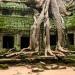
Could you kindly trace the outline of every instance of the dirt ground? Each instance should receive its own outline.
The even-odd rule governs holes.
[[[46,71],[35,73],[31,71],[33,70],[26,68],[28,67],[22,66],[11,66],[13,67],[9,67],[9,69],[4,70],[0,70],[0,75],[75,75],[75,72],[73,68],[75,67],[68,67],[65,69],[51,70],[44,70]]]

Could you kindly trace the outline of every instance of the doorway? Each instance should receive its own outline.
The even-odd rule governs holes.
[[[12,36],[3,36],[3,48],[5,48],[9,49],[14,47],[14,37]]]
[[[23,48],[27,48],[29,45],[29,37],[23,36],[21,38],[21,50]]]

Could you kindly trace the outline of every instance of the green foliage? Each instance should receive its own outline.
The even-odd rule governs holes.
[[[75,13],[71,16],[69,16],[65,18],[66,26],[68,30],[71,30],[75,29]]]
[[[0,28],[14,29],[25,30],[27,30],[29,27],[30,29],[30,27],[33,23],[33,16],[32,15],[28,15],[24,17],[8,16],[0,16]]]
[[[8,2],[0,2],[0,9],[11,9],[18,10],[27,9],[28,8],[24,3],[20,3]]]
[[[66,63],[70,63],[71,64],[72,63],[73,65],[75,65],[75,52],[74,53],[71,53],[69,54],[65,57],[65,61]],[[70,51],[75,51],[75,48],[74,45],[69,45],[68,48]],[[74,63],[74,64],[73,63]]]

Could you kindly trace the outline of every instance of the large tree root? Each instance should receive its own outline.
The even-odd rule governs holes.
[[[56,0],[51,0],[52,13],[55,19],[57,29],[58,37],[58,41],[56,49],[60,52],[63,52],[61,54],[63,55],[66,51],[67,53],[67,50],[63,50],[65,49],[62,47],[63,40],[64,42],[63,36],[64,38],[64,32],[63,28],[64,24],[62,21],[62,17],[60,13],[59,7],[57,2]],[[66,13],[66,10],[64,6],[62,5],[64,8],[61,7],[64,12]],[[63,1],[61,0],[59,2],[58,0],[59,3],[61,1],[61,2]]]
[[[56,57],[54,53],[53,54],[52,50],[49,49],[51,48],[46,48],[45,51],[45,56],[48,57],[46,56],[52,56]],[[48,54],[49,52],[49,55]]]
[[[67,55],[62,52],[55,50],[57,51],[53,51],[53,53],[54,53],[56,57],[65,57]]]
[[[33,51],[25,52],[19,51],[21,52],[17,52],[9,54],[4,55],[5,57],[6,58],[17,57],[17,58],[22,54],[26,56],[26,57],[30,57],[30,58],[34,56],[34,55],[38,55],[36,54],[38,53]]]
[[[59,41],[56,47],[56,50],[63,53],[68,53],[68,49],[66,49],[60,45]]]
[[[64,49],[64,48],[60,46],[60,47],[57,48],[57,50],[61,52],[66,53],[69,51]]]

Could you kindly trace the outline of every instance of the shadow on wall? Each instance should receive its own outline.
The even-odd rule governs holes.
[[[23,48],[27,48],[29,45],[29,37],[23,36],[21,38],[21,50]]]
[[[12,36],[3,36],[3,48],[5,48],[9,49],[14,47],[14,37]]]

